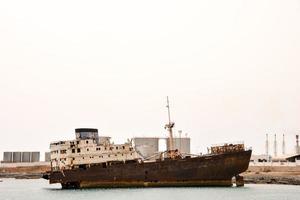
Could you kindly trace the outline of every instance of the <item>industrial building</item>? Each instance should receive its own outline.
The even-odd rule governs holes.
[[[190,138],[186,137],[181,137],[183,138],[175,137],[177,138],[173,138],[173,141],[174,149],[178,149],[180,153],[186,154],[190,154]],[[169,138],[165,139],[167,140],[167,149],[169,149],[169,143],[170,145]]]
[[[294,154],[296,155],[291,155],[286,157],[286,160],[289,162],[299,162],[300,160],[300,154]]]
[[[276,134],[274,134],[273,152],[273,157],[286,157],[284,156],[279,156],[278,153],[278,144],[276,136]],[[286,155],[286,147],[285,138],[285,134],[283,134],[282,137],[281,154],[282,155]],[[296,141],[294,153],[297,155],[298,154],[300,154],[299,137],[299,135],[296,135]],[[270,155],[269,150],[269,139],[268,134],[266,134],[265,151],[265,155]]]
[[[300,162],[300,154],[293,154],[289,155],[282,155],[277,157],[273,157],[272,160],[272,162],[296,162],[299,160]]]
[[[45,152],[45,158],[44,156],[45,160],[44,158],[45,162],[50,162],[51,160],[51,153],[49,152]]]
[[[160,138],[156,137],[137,137],[133,138],[133,144],[136,150],[139,154],[145,158],[147,158],[156,154],[159,152],[159,142]]]
[[[270,162],[271,160],[271,156],[267,155],[252,155],[250,159],[250,162],[256,163],[261,162]]]
[[[252,155],[250,161],[250,162],[255,163],[265,162],[276,163],[282,163],[280,164],[289,163],[300,163],[300,154],[299,139],[299,135],[296,135],[296,140],[295,149],[296,150],[291,153],[287,153],[286,150],[285,134],[282,134],[281,147],[281,153],[282,154],[278,155],[278,142],[275,133],[274,136],[273,149],[273,153],[271,156],[269,149],[269,136],[267,133],[266,135],[265,150],[265,154],[263,155]]]
[[[39,162],[40,160],[40,152],[23,152],[17,151],[19,152],[4,152],[3,155],[3,163],[14,163],[31,162]]]
[[[159,148],[159,141],[162,140],[165,142],[167,149],[169,149],[169,140],[168,138],[148,137],[137,137],[133,138],[133,143],[135,148],[138,152],[140,154],[145,158],[147,158],[153,156],[158,153],[160,151]],[[186,137],[180,138],[175,137],[177,138],[173,138],[173,141],[174,149],[178,149],[180,153],[185,154],[190,154],[190,138]]]

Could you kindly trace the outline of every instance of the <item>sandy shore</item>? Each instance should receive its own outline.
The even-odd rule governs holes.
[[[264,184],[283,184],[296,185],[300,185],[300,177],[299,173],[291,173],[271,172],[264,172],[256,173],[258,172],[253,172],[251,173],[245,173],[243,174],[245,183]]]
[[[244,178],[245,183],[264,184],[283,184],[296,185],[300,185],[300,166],[292,166],[294,167],[288,166],[249,166],[248,170],[244,173],[241,175],[245,177]]]
[[[31,179],[42,178],[42,174],[45,172],[50,170],[50,166],[46,165],[40,165],[36,166],[28,166],[10,167],[0,167],[0,178],[9,178],[26,179]]]

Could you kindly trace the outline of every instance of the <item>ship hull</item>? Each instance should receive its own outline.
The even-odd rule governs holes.
[[[251,155],[251,150],[214,155],[203,156],[192,158],[188,158],[176,160],[168,160],[145,163],[131,162],[133,163],[117,163],[93,165],[87,167],[83,169],[80,168],[76,169],[50,172],[49,176],[47,177],[51,183],[61,183],[63,188],[93,188],[97,187],[104,188],[127,187],[185,187],[208,186],[232,186],[232,177],[239,177],[239,174],[247,170]]]

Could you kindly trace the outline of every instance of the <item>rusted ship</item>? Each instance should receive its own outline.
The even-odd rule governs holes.
[[[51,183],[60,183],[64,189],[73,188],[88,188],[101,187],[105,188],[124,187],[179,187],[202,186],[232,186],[232,180],[235,176],[237,186],[243,186],[243,177],[239,175],[247,170],[251,155],[251,149],[246,150],[243,143],[233,144],[227,144],[216,146],[212,146],[207,154],[203,155],[185,155],[180,153],[177,149],[173,149],[173,135],[172,131],[174,124],[170,119],[169,101],[168,104],[168,110],[169,122],[165,127],[169,133],[169,149],[159,154],[153,159],[142,158],[130,141],[123,144],[112,144],[109,137],[98,136],[98,129],[82,128],[75,130],[76,140],[54,142],[50,144],[51,154],[51,171],[45,173],[43,177]]]

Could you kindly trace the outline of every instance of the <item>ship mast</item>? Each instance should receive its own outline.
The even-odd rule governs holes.
[[[166,106],[168,110],[168,120],[169,120],[168,124],[165,125],[165,128],[167,128],[169,133],[169,149],[167,150],[172,151],[174,150],[173,139],[173,133],[172,128],[174,127],[175,123],[173,122],[171,122],[170,111],[169,100],[167,95],[167,106]]]

